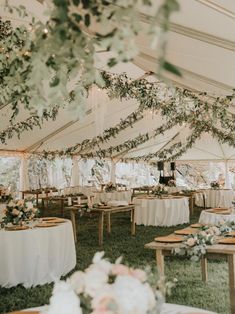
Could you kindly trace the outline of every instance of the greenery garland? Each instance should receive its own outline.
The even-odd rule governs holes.
[[[166,119],[168,128],[185,123],[190,126],[193,134],[187,138],[186,144],[178,143],[158,152],[134,158],[135,161],[144,160],[149,160],[154,157],[164,160],[171,160],[179,157],[188,149],[192,147],[196,140],[204,132],[209,132],[213,135],[219,137],[221,141],[232,143],[231,133],[235,128],[235,115],[228,110],[234,98],[234,94],[230,96],[213,98],[204,93],[195,93],[184,89],[168,87],[163,82],[149,82],[145,79],[133,80],[128,78],[126,74],[117,75],[102,71],[102,77],[105,82],[104,88],[107,92],[110,98],[117,98],[121,100],[135,99],[139,104],[137,110],[122,120],[116,126],[106,129],[102,135],[99,135],[91,139],[87,139],[82,142],[63,150],[50,152],[45,151],[40,155],[45,158],[54,158],[56,155],[61,156],[71,156],[76,153],[87,158],[99,157],[101,158],[110,157],[116,153],[120,153],[128,149],[135,148],[147,141],[152,137],[148,132],[138,136],[119,145],[111,146],[106,149],[94,149],[102,143],[107,142],[112,138],[117,136],[120,132],[132,126],[144,116],[144,112],[149,109],[161,115]],[[156,130],[156,136],[166,129],[164,125]],[[216,124],[224,128],[226,132],[219,131],[214,128]]]
[[[50,119],[55,120],[58,113],[59,109],[58,107],[54,107],[49,111],[44,110],[42,116],[35,115],[31,116],[25,120],[11,125],[4,130],[0,132],[0,140],[2,144],[6,144],[6,139],[10,139],[15,135],[13,134],[17,134],[17,136],[20,140],[21,133],[28,130],[32,130],[34,126],[41,128],[44,120],[48,121]]]
[[[71,156],[75,154],[105,157],[136,147],[149,140],[153,136],[146,133],[117,146],[111,147],[105,150],[99,149],[94,152],[96,146],[108,141],[141,119],[145,110],[149,109],[159,112],[166,120],[169,125],[175,125],[185,122],[190,125],[193,133],[188,137],[185,144],[179,142],[155,153],[137,157],[136,161],[140,159],[149,160],[153,157],[164,159],[179,158],[200,136],[203,130],[209,132],[220,141],[234,146],[235,115],[228,110],[235,95],[213,99],[205,93],[197,93],[184,89],[169,87],[161,82],[151,83],[144,79],[132,80],[124,74],[118,75],[97,71],[94,66],[95,45],[108,47],[117,52],[117,57],[108,61],[111,67],[118,62],[131,60],[136,53],[132,40],[121,46],[126,37],[133,39],[140,31],[136,3],[130,0],[124,6],[122,1],[116,1],[115,6],[109,1],[96,2],[88,5],[85,1],[78,1],[54,0],[54,7],[47,25],[37,23],[32,25],[33,32],[29,32],[25,27],[20,27],[13,30],[9,22],[0,21],[0,47],[2,54],[0,62],[0,105],[12,104],[13,117],[17,114],[19,103],[24,103],[27,109],[48,107],[48,98],[51,102],[61,106],[65,99],[70,99],[71,107],[76,107],[78,103],[83,103],[86,95],[86,89],[94,83],[105,89],[110,97],[116,97],[120,99],[136,99],[139,104],[138,109],[115,126],[105,130],[103,134],[63,150],[54,152],[44,152],[40,155],[47,158],[53,158],[57,156]],[[171,13],[179,9],[177,0],[165,0],[157,12],[155,21],[161,21],[162,35],[169,30],[169,18]],[[2,132],[1,141],[5,143],[6,137],[10,138],[14,132],[19,136],[23,130],[30,129],[39,123],[37,118],[32,117],[10,127]],[[91,38],[84,33],[84,27],[90,27],[92,17],[100,26],[115,23],[124,26],[116,29],[109,30],[107,34],[98,33],[96,38]],[[160,50],[160,68],[164,68],[173,72],[178,72],[164,59],[166,48],[164,40]],[[66,86],[69,80],[76,78],[76,87]],[[42,83],[44,77],[49,78],[45,85],[51,92],[45,93],[45,87]],[[143,0],[141,4],[151,6],[151,1]],[[150,32],[155,37],[154,25],[151,25]],[[204,121],[202,129],[199,121]]]
[[[180,9],[177,0],[164,0],[157,10],[148,28],[143,28],[141,22],[140,6],[145,9],[150,11],[154,0],[143,0],[139,1],[131,0],[124,1],[120,0],[81,1],[77,0],[53,0],[48,13],[49,17],[46,25],[39,21],[32,22],[31,30],[21,27],[5,32],[0,39],[0,46],[4,53],[0,62],[1,69],[3,69],[0,82],[0,104],[12,103],[15,115],[23,102],[26,109],[30,110],[34,109],[41,113],[45,109],[55,104],[62,107],[66,99],[73,99],[68,103],[71,110],[81,113],[84,108],[86,93],[86,88],[94,83],[100,86],[104,85],[103,79],[95,66],[96,48],[114,52],[114,57],[108,60],[107,64],[111,67],[118,63],[131,61],[139,53],[135,38],[140,34],[149,37],[154,41],[158,40],[158,45],[155,49],[159,52],[160,60],[159,74],[164,70],[179,74],[176,68],[165,60],[166,44],[165,36],[169,28],[171,14]],[[17,6],[17,12],[22,8]],[[94,22],[96,26],[94,31]]]
[[[80,155],[84,158],[93,158],[98,157],[100,158],[115,157],[114,154],[122,154],[122,153],[133,149],[155,137],[161,134],[163,135],[165,131],[177,125],[178,124],[182,124],[183,122],[182,118],[181,116],[177,116],[174,120],[170,121],[167,122],[154,130],[153,131],[144,133],[139,135],[133,139],[128,140],[121,144],[115,146],[111,146],[106,149],[101,149],[94,152],[90,152],[85,154]]]
[[[231,232],[235,231],[235,226],[234,222],[222,222],[217,225],[211,226],[213,225],[208,225],[202,226],[198,228],[197,232],[194,233],[187,236],[180,247],[173,250],[175,255],[188,257],[191,261],[196,262],[198,261],[207,254],[207,246],[219,243],[221,239],[222,239],[228,236],[231,236]]]

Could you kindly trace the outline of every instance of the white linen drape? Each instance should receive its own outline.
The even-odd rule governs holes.
[[[71,176],[70,187],[79,186],[80,184],[80,174],[78,160],[76,156],[74,156],[73,159],[73,163],[71,171]]]
[[[53,166],[51,163],[47,165],[48,177],[48,185],[49,187],[53,187],[54,186],[53,175]]]
[[[116,181],[116,163],[113,161],[111,161],[110,174],[110,182],[114,183],[115,185]]]
[[[199,223],[204,224],[215,225],[219,225],[222,221],[227,222],[235,222],[235,214],[225,215],[224,215],[217,213],[213,213],[206,211],[208,210],[203,210],[200,215],[199,219]]]
[[[21,157],[20,172],[19,189],[20,191],[24,191],[29,190],[29,185],[28,168],[28,161],[26,157],[24,156]]]
[[[232,189],[231,181],[230,179],[229,168],[228,161],[225,161],[225,188],[230,189]]]
[[[35,228],[26,230],[9,232],[3,229],[0,230],[0,252],[4,252],[4,254],[0,254],[0,286],[7,288],[21,284],[26,288],[38,285],[43,285],[54,281],[65,275],[75,267],[76,263],[76,255],[72,225],[69,219],[68,221],[57,226],[48,228]]]
[[[189,222],[189,205],[188,198],[184,198],[176,199],[175,198],[161,199],[156,198],[152,199],[142,198],[134,198],[133,202],[135,206],[135,217],[137,225],[154,226],[172,226]]]

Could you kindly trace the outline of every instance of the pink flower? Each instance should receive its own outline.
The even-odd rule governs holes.
[[[114,264],[112,267],[112,274],[118,276],[118,275],[122,276],[125,275],[129,275],[130,271],[130,269],[126,266],[122,264]]]
[[[101,298],[92,302],[95,306],[94,310],[93,310],[92,314],[112,314],[116,313],[115,309],[117,309],[117,305],[115,301],[112,297],[108,296],[102,296]]]
[[[91,304],[92,306],[93,311],[92,314],[111,314],[118,313],[118,305],[115,299],[115,295],[113,293],[112,285],[106,284],[108,285],[105,285],[95,294]]]
[[[24,204],[24,200],[20,199],[19,201],[18,199],[17,205],[19,206],[23,206]]]
[[[20,211],[15,208],[12,210],[12,215],[17,216],[20,214]]]
[[[142,282],[146,281],[147,279],[146,273],[143,270],[139,269],[132,269],[131,267],[130,271],[130,275],[139,280]]]

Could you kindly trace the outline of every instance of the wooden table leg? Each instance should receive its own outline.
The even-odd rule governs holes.
[[[64,201],[65,200],[61,199],[61,214],[63,218],[64,216]]]
[[[190,196],[189,200],[190,214],[193,215],[194,211],[194,201],[193,196]]]
[[[131,211],[131,235],[135,235],[136,230],[135,229],[135,210],[134,207]]]
[[[75,243],[77,243],[77,239],[76,224],[76,215],[74,210],[70,210],[70,213],[72,225],[73,228],[74,238]]]
[[[49,204],[48,193],[46,193],[46,207],[48,210]]]
[[[230,301],[231,313],[234,314],[235,314],[235,254],[230,254],[232,255],[228,255],[228,259],[229,275],[229,281],[230,297]]]
[[[111,232],[111,214],[109,213],[107,213],[107,231],[109,235]]]
[[[207,266],[207,259],[206,257],[202,257],[201,260],[201,264],[202,280],[203,282],[207,282],[208,277]]]
[[[104,214],[102,211],[99,215],[99,244],[100,246],[103,245],[103,230],[104,218]]]
[[[44,198],[42,198],[41,201],[41,205],[43,210],[45,210]]]
[[[204,211],[206,208],[206,199],[204,193],[203,195],[203,201]]]
[[[164,276],[164,255],[162,254],[162,250],[158,249],[156,251],[156,260],[157,266],[160,276]]]

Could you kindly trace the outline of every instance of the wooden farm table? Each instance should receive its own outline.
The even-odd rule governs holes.
[[[141,187],[137,187],[132,189],[133,191],[132,195],[132,199],[138,194],[147,193],[145,194],[149,195],[153,187],[151,186],[145,186]]]
[[[206,257],[202,258],[201,260],[202,276],[202,280],[205,281],[207,280],[207,260],[208,258],[212,259],[216,259],[221,258],[226,259],[228,263],[229,281],[230,294],[230,298],[231,314],[235,314],[235,245],[213,244],[215,245],[207,246],[207,252]],[[180,247],[181,243],[172,244],[174,243],[162,243],[153,241],[153,242],[146,244],[144,248],[155,250],[156,252],[156,261],[158,269],[160,274],[164,276],[164,256],[172,256],[172,251],[176,248]]]
[[[109,235],[111,232],[111,214],[126,212],[130,212],[131,214],[131,235],[135,235],[135,209],[134,205],[126,205],[128,206],[123,206],[107,208],[96,208],[92,209],[89,213],[91,215],[98,215],[99,219],[98,230],[99,241],[99,245],[103,245],[103,239],[104,221],[104,217],[106,214],[107,220],[107,231]],[[75,206],[69,207],[74,232],[74,236],[75,242],[77,242],[76,221],[76,214],[81,206]]]
[[[68,198],[71,198],[72,202],[76,200],[77,200],[78,197],[80,197],[82,201],[83,200],[88,198],[82,194],[81,195],[71,196],[48,196],[43,199],[43,200],[47,202],[47,205],[49,201],[59,202],[60,204],[61,215],[64,216],[64,212],[65,204],[69,203],[68,202]]]
[[[58,190],[56,189],[39,189],[35,190],[31,190],[21,191],[22,195],[22,199],[26,198],[25,197],[25,195],[35,195],[36,197],[36,204],[38,207],[38,201],[40,193],[41,194],[45,193],[46,197],[48,197],[48,195],[51,191],[54,192],[58,192]]]

